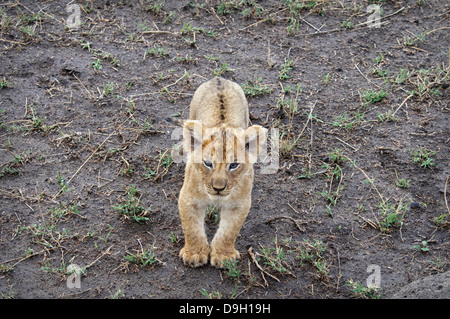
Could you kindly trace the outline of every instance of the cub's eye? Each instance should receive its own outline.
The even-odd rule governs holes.
[[[229,169],[230,171],[238,168],[239,166],[239,164],[237,163],[232,163],[229,165]]]
[[[212,162],[208,161],[203,161],[203,165],[208,168],[211,169],[213,166]]]

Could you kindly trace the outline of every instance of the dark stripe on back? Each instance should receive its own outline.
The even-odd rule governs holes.
[[[225,120],[225,114],[224,116],[225,110],[225,104],[224,95],[221,93],[218,94],[219,101],[220,113],[220,117],[221,121]]]

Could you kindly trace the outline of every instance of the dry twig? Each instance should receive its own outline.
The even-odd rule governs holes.
[[[264,222],[267,224],[269,224],[274,221],[280,219],[288,219],[293,221],[298,229],[302,232],[303,232],[306,230],[299,225],[303,224],[307,224],[308,223],[303,221],[297,220],[289,216],[280,215],[280,216],[271,217]]]
[[[249,247],[248,252],[252,260],[260,271],[266,287],[268,286],[268,284],[264,276],[264,274],[265,274],[279,282],[281,281],[276,277],[272,275],[263,269],[259,264],[254,253],[253,252],[253,248],[251,247]]]

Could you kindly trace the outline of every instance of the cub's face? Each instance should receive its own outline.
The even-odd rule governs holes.
[[[212,196],[226,196],[237,190],[236,186],[244,182],[243,179],[252,177],[253,167],[266,139],[266,132],[268,131],[260,126],[252,126],[246,129],[238,128],[205,128],[200,122],[194,121],[187,121],[184,127],[183,133],[184,139],[184,150],[187,150],[188,156],[188,161],[193,164],[194,169],[200,178],[207,193]]]

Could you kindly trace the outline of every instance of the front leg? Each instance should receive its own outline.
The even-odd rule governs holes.
[[[211,252],[210,250],[211,264],[219,269],[224,267],[223,263],[227,260],[233,261],[240,258],[240,254],[235,248],[235,242],[238,235],[251,206],[246,206],[244,207],[238,207],[233,209],[225,208],[221,208],[221,218],[219,228],[210,244]]]
[[[186,266],[197,267],[202,266],[208,262],[209,252],[210,251],[204,226],[205,210],[191,204],[187,204],[180,200],[179,205],[179,210],[182,227],[185,238],[185,245],[181,250],[179,256],[183,261]]]

